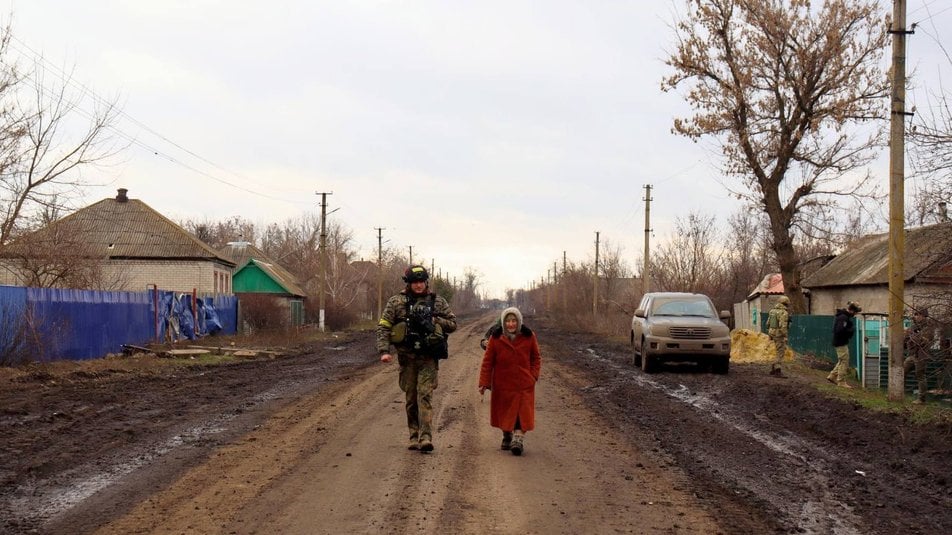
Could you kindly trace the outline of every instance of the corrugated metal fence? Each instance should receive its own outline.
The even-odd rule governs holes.
[[[205,296],[195,300],[199,306],[192,307],[192,295],[157,290],[140,292],[111,292],[90,290],[31,288],[0,286],[0,357],[14,353],[33,361],[43,361],[55,359],[85,359],[101,357],[108,353],[120,352],[123,344],[141,344],[169,339],[195,338],[214,331],[232,335],[236,330],[238,301],[236,296]],[[196,328],[194,322],[195,317],[199,320]]]

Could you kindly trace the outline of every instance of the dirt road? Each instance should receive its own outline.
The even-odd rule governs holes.
[[[952,464],[949,426],[917,427],[897,415],[872,414],[825,394],[809,371],[785,381],[768,378],[757,365],[735,366],[726,377],[673,366],[649,377],[630,365],[627,347],[586,334],[561,332],[536,319],[543,351],[543,375],[537,387],[537,430],[529,433],[523,457],[499,450],[500,433],[488,425],[489,401],[477,394],[478,340],[490,318],[469,319],[451,339],[451,358],[442,363],[435,401],[435,452],[427,454],[406,450],[402,393],[397,388],[397,366],[375,363],[369,333],[356,333],[297,357],[154,376],[125,376],[53,381],[39,377],[18,380],[0,394],[4,434],[0,466],[8,466],[0,492],[0,532],[23,533],[667,533],[941,533],[952,529],[952,501],[947,484]]]
[[[702,533],[716,532],[716,524],[691,497],[684,476],[629,447],[587,410],[564,380],[544,380],[538,385],[540,430],[530,434],[526,453],[520,458],[499,449],[500,434],[488,426],[488,399],[481,399],[475,385],[480,353],[477,342],[486,322],[476,322],[453,337],[453,358],[442,363],[434,411],[437,426],[435,453],[428,454],[406,450],[403,394],[397,389],[396,365],[373,366],[339,387],[300,400],[280,411],[265,425],[186,474],[170,488],[150,498],[121,519],[101,529],[97,533],[283,533],[290,534],[382,532],[387,533],[580,533],[677,529]]]

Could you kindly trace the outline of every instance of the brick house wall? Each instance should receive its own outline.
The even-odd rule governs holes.
[[[143,291],[155,284],[161,290],[190,293],[194,288],[199,295],[211,294],[232,294],[232,267],[209,260],[174,260],[114,259],[104,262],[102,273],[104,280],[114,281],[109,290]],[[0,285],[22,286],[23,282],[16,269],[5,263],[0,268]]]
[[[159,289],[181,292],[191,292],[193,288],[200,294],[232,294],[231,280],[232,272],[230,267],[211,261],[185,260],[112,260],[104,269],[106,274],[119,281],[124,285],[126,290],[135,291],[144,290],[154,283]]]

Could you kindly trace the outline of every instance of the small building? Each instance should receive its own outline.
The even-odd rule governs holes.
[[[58,287],[86,289],[140,291],[154,286],[167,291],[204,294],[231,294],[231,275],[234,263],[140,200],[128,198],[126,188],[120,188],[115,198],[104,199],[53,222],[45,227],[19,237],[0,251],[0,283],[17,286]]]
[[[837,308],[843,308],[848,300],[860,303],[866,313],[888,314],[889,306],[888,270],[889,258],[889,237],[887,232],[863,237],[802,281],[802,286],[809,290],[809,314],[834,314]],[[903,277],[905,284],[903,300],[907,308],[912,307],[930,306],[947,299],[952,293],[952,223],[946,222],[932,225],[906,229]]]
[[[247,242],[231,242],[218,252],[233,260],[237,267],[232,277],[233,291],[238,296],[244,311],[253,301],[263,300],[278,308],[282,314],[279,324],[287,326],[301,326],[304,322],[304,301],[306,294],[299,284],[296,277],[258,248]]]
[[[777,302],[780,296],[784,295],[784,287],[781,273],[772,273],[765,276],[744,302],[734,304],[734,327],[740,329],[746,329],[758,332],[762,332],[763,321],[769,311]]]

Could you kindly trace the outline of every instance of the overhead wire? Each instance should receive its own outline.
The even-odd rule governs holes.
[[[119,115],[162,141],[211,166],[243,180],[254,183],[254,180],[226,168],[168,138],[132,116],[95,92],[52,63],[41,54],[34,50],[16,36],[11,37],[11,46],[25,56],[30,57],[56,76],[65,84],[69,84],[80,91],[80,97],[90,96],[98,105],[112,107]],[[294,204],[300,204],[301,200],[292,200],[271,195],[237,184],[191,165],[143,141],[114,125],[109,125],[108,128],[124,139],[134,145],[187,170],[238,190],[272,200]],[[55,98],[51,91],[46,88],[39,79],[33,77],[34,82],[33,87],[47,96]],[[83,109],[77,104],[74,109],[84,117],[93,120],[94,114]],[[28,72],[27,77],[32,77]]]

